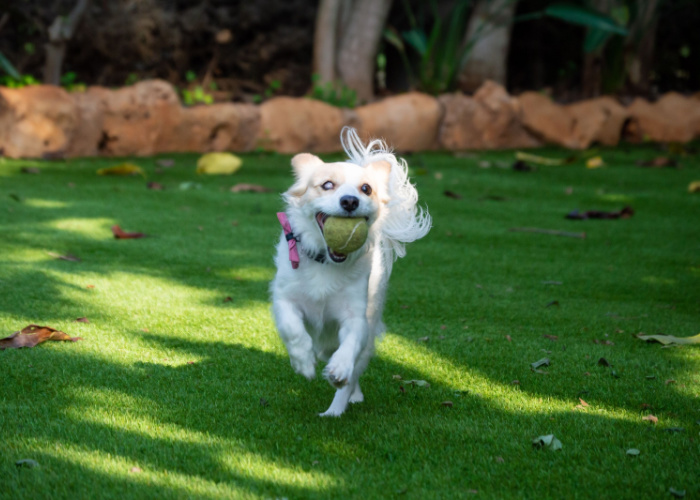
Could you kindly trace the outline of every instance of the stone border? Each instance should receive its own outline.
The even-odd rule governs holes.
[[[189,107],[181,106],[175,89],[166,81],[152,80],[115,90],[92,86],[82,93],[69,93],[59,87],[41,85],[18,89],[0,88],[0,149],[5,157],[20,158],[149,155],[168,152],[251,151],[259,148],[286,153],[339,151],[338,136],[343,125],[355,126],[363,138],[381,137],[398,151],[528,148],[552,144],[574,149],[585,149],[593,144],[616,145],[623,138],[632,141],[686,142],[700,137],[700,99],[674,93],[666,94],[654,104],[639,98],[626,108],[611,97],[603,97],[562,106],[535,92],[526,92],[516,97],[509,95],[503,87],[493,82],[486,82],[474,95],[448,94],[436,98],[415,92],[398,95],[354,109],[341,109],[307,98],[276,97],[259,105],[228,103]]]

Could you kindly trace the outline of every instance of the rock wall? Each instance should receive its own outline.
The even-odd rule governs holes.
[[[631,141],[686,142],[700,137],[700,98],[671,93],[652,103],[639,98],[626,108],[611,97],[603,97],[568,105],[558,105],[542,94],[528,91],[514,98],[495,82],[486,82],[474,95],[448,94],[437,98],[414,92],[392,97],[351,110],[335,108],[324,103],[304,98],[276,97],[260,105],[229,103],[183,108],[173,87],[165,81],[150,80],[116,90],[93,86],[83,93],[69,93],[59,87],[33,86],[18,89],[0,88],[0,153],[9,157],[141,156],[168,152],[249,151],[259,148],[285,153],[338,151],[340,130],[347,125],[356,127],[363,138],[381,137],[398,151],[524,148],[553,144],[573,149],[585,149],[594,144],[615,145],[623,138]]]

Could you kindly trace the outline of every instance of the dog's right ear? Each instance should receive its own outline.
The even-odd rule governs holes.
[[[291,186],[287,192],[290,196],[300,197],[305,193],[308,186],[308,179],[310,174],[314,168],[323,164],[322,160],[316,156],[308,153],[301,153],[293,157],[291,162],[296,180],[295,184]]]

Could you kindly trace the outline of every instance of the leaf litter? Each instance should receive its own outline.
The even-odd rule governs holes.
[[[84,340],[80,337],[71,337],[66,333],[47,326],[42,326],[31,324],[21,330],[14,333],[6,338],[0,339],[0,350],[8,348],[13,348],[34,347],[39,344],[49,340],[54,341],[69,341],[74,342],[80,340]]]

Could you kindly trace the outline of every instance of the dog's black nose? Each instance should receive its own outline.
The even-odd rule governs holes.
[[[359,205],[359,199],[354,196],[347,195],[341,197],[340,202],[341,207],[347,211],[350,212],[354,211]]]

